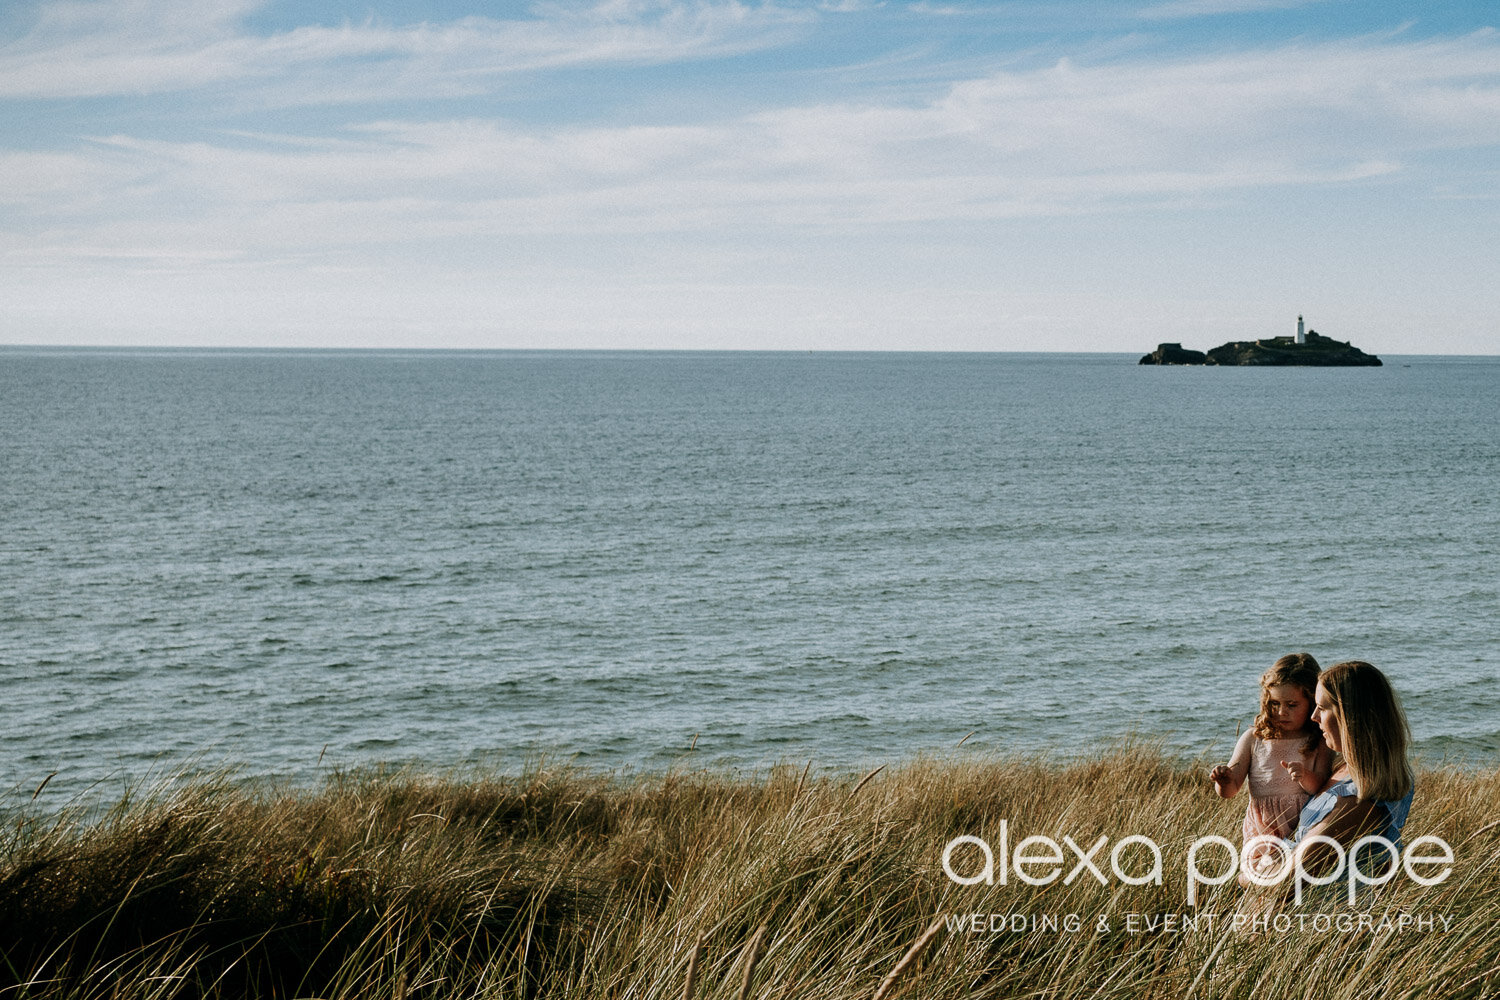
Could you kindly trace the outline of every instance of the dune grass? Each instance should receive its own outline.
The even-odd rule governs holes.
[[[1373,899],[1371,918],[1428,917],[1432,927],[1233,931],[1231,917],[1248,897],[1229,884],[1185,905],[1187,846],[1206,833],[1237,839],[1245,799],[1222,803],[1208,793],[1201,762],[1173,761],[1152,747],[1124,746],[1066,765],[1035,760],[918,760],[868,776],[817,776],[789,766],[750,778],[698,772],[626,779],[546,766],[518,775],[338,774],[316,790],[249,788],[222,777],[183,778],[138,790],[105,812],[11,813],[0,841],[0,998],[455,997],[644,1000],[675,998],[1067,997],[1363,998],[1500,996],[1500,773],[1470,770],[1424,770],[1405,835],[1437,834],[1454,846],[1453,876],[1430,889],[1400,879]],[[965,833],[999,846],[1002,819],[1012,848],[1028,834],[1110,842],[1095,858],[1108,876],[1108,851],[1128,833],[1149,837],[1162,848],[1162,885],[1080,877],[1071,883],[956,886],[940,868],[944,844]],[[1127,873],[1149,867],[1128,853]],[[1196,930],[1168,921],[1197,916]]]

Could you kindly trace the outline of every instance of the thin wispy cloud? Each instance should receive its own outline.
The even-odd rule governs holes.
[[[308,26],[262,36],[243,30],[244,16],[263,4],[237,0],[183,3],[178,0],[46,4],[31,32],[0,49],[0,98],[65,98],[162,93],[231,84],[295,95],[299,102],[370,100],[393,96],[441,97],[485,93],[489,77],[558,67],[668,62],[751,51],[783,41],[809,18],[807,14],[725,0],[678,3],[620,3],[612,0],[580,10],[541,9],[536,17],[519,21],[473,16],[449,22],[391,25],[376,21]],[[290,76],[299,78],[297,87],[279,86]]]
[[[1346,0],[1171,0],[1167,2],[1152,5],[1139,10],[1139,17],[1155,20],[1172,20],[1210,16],[1257,13],[1293,10],[1329,2],[1346,2]]]

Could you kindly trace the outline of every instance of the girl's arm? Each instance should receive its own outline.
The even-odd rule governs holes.
[[[1306,764],[1301,761],[1284,761],[1280,764],[1291,776],[1302,790],[1310,795],[1314,795],[1322,791],[1326,786],[1332,770],[1332,756],[1327,747],[1320,745]]]
[[[1209,776],[1219,797],[1227,799],[1234,797],[1244,782],[1250,765],[1254,736],[1253,729],[1247,729],[1241,736],[1229,763],[1218,765],[1209,772]]]

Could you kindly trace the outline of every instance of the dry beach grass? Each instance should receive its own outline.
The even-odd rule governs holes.
[[[1244,799],[1223,803],[1208,794],[1201,762],[1176,761],[1149,747],[1123,746],[1066,765],[1035,760],[918,760],[871,775],[817,776],[792,766],[750,777],[691,772],[628,779],[544,766],[519,775],[338,774],[317,790],[249,788],[220,776],[178,779],[135,791],[107,812],[11,813],[0,852],[0,998],[397,997],[721,998],[1022,997],[1375,998],[1500,996],[1500,772],[1424,769],[1406,835],[1436,834],[1454,846],[1453,876],[1429,889],[1401,879],[1379,894],[1371,915],[1392,917],[1387,928],[1233,932],[1230,919],[1243,895],[1229,885],[1185,906],[1187,846],[1206,833],[1236,838]],[[1140,833],[1160,845],[1165,870],[1161,886],[1082,876],[1069,883],[956,886],[940,868],[943,845],[964,833],[998,844],[1004,819],[1012,848],[1023,835],[1069,836],[1085,847],[1106,836],[1100,867],[1119,838]],[[1005,915],[1005,930],[955,930],[947,918],[973,913]],[[1198,913],[1197,930],[1165,921]],[[1077,914],[1080,930],[1045,924]],[[1425,916],[1448,920],[1423,930],[1410,921]]]

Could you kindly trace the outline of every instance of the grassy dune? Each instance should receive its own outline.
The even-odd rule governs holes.
[[[1376,897],[1371,916],[1409,919],[1405,928],[1233,931],[1231,917],[1247,898],[1230,884],[1186,907],[1186,858],[1190,842],[1208,833],[1236,839],[1245,801],[1212,798],[1199,765],[1165,759],[1156,749],[1125,746],[1067,766],[1035,761],[917,761],[867,777],[817,778],[791,767],[749,779],[697,772],[628,780],[548,767],[518,776],[337,775],[316,791],[250,790],[222,778],[192,778],[137,791],[104,814],[9,814],[0,849],[0,998],[353,997],[765,998],[1006,997],[1396,998],[1500,996],[1500,773],[1424,770],[1406,835],[1437,834],[1454,846],[1454,874],[1431,889],[1401,879]],[[1108,884],[1084,872],[1072,883],[955,886],[940,869],[943,846],[958,834],[979,835],[998,849],[1003,818],[1012,848],[1027,834],[1110,842],[1095,856]],[[1126,885],[1108,871],[1108,851],[1126,834],[1147,835],[1161,847],[1164,884]],[[945,918],[984,913],[985,931],[955,930]],[[1172,929],[1167,916],[1199,915],[1197,930]],[[1150,867],[1137,853],[1125,855],[1127,875]],[[1006,929],[989,931],[988,914],[1002,915]],[[977,853],[954,855],[974,870]]]

